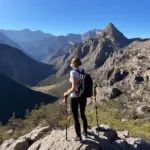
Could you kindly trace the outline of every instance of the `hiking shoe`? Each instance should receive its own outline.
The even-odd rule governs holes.
[[[84,132],[83,130],[82,134],[86,139],[88,136],[87,132]]]
[[[82,141],[82,137],[76,137],[72,140],[77,141]]]

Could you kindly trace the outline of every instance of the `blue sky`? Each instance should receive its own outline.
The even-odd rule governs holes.
[[[91,29],[97,28],[100,29],[104,29],[107,24],[111,22],[128,37],[138,37],[136,36],[145,37],[150,37],[150,0],[0,0],[0,28],[7,29],[12,29],[17,30],[21,29],[28,28],[32,30],[41,30],[45,32],[49,32],[56,35],[71,33],[83,33]]]

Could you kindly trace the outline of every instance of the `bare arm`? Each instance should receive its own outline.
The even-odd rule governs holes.
[[[63,94],[68,95],[70,94],[76,90],[76,81],[77,83],[76,78],[72,77],[71,78],[72,83],[71,81],[72,85],[72,87],[66,92]]]

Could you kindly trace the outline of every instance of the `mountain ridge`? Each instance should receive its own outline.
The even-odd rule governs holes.
[[[39,105],[42,103],[44,103],[46,104],[54,102],[56,99],[56,97],[41,93],[42,92],[36,92],[28,88],[13,80],[5,75],[1,73],[0,74],[0,100],[1,98],[0,105],[0,121],[3,123],[7,123],[8,119],[11,119],[13,112],[17,118],[20,117],[22,117],[21,118],[25,116],[25,112],[28,108],[30,110],[34,108],[36,104]]]
[[[25,54],[20,50],[4,44],[0,44],[0,72],[1,72],[10,77],[23,84],[28,85],[34,85],[38,83],[39,81],[44,79],[54,73],[54,70],[53,70],[51,65],[44,64],[40,62],[38,62],[33,59]]]
[[[0,32],[0,44],[4,44],[9,45],[13,47],[15,47],[19,49],[22,49],[19,45],[12,40],[10,39],[4,34]]]
[[[57,75],[61,75],[67,73],[67,72],[70,68],[70,62],[73,57],[79,57],[83,62],[83,67],[88,70],[93,70],[102,66],[109,56],[114,52],[119,50],[119,49],[124,47],[130,44],[131,42],[131,40],[126,38],[112,23],[111,23],[107,25],[106,29],[102,31],[99,37],[95,38],[91,38],[84,43],[76,44],[73,46],[71,52],[69,52],[62,56],[62,57],[56,65],[50,62],[52,62],[50,59],[49,63],[57,66],[58,69],[58,64],[61,64],[57,73]]]
[[[59,46],[63,41],[64,39],[58,41],[58,39],[61,39],[61,37],[65,38],[66,42],[67,40],[68,42],[68,46],[70,45],[69,43],[73,43],[72,44],[83,42],[87,39],[94,36],[97,36],[96,30],[92,30],[82,34],[78,34],[70,33],[66,35],[64,35],[56,36],[49,33],[45,33],[39,30],[35,31],[32,31],[28,29],[24,29],[24,30],[15,31],[11,30],[0,30],[0,32],[4,33],[7,36],[12,40],[13,40],[19,44],[23,49],[23,51],[28,53],[29,54],[35,59],[39,61],[44,60],[46,54],[47,55],[51,55],[51,51],[50,47],[55,50],[53,51],[58,51],[57,47],[53,46],[53,44],[57,42]],[[48,44],[46,49],[43,47],[41,46],[47,41],[49,41],[50,44],[49,45]],[[70,50],[66,50],[66,48],[61,45],[61,48],[64,53],[63,54],[69,51]],[[86,35],[86,39],[84,37],[85,33]],[[54,54],[55,56],[57,52]],[[40,42],[41,44],[41,45],[39,44]]]

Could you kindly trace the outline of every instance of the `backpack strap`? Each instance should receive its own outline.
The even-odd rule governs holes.
[[[77,69],[74,70],[76,71],[80,74],[84,73],[84,69],[81,70],[83,71],[81,71]]]

